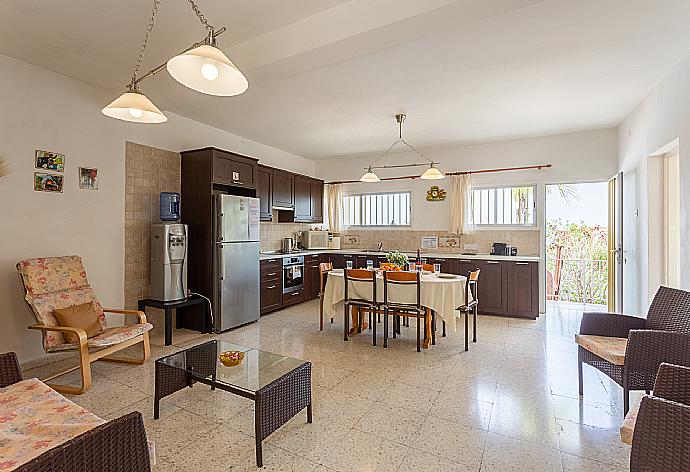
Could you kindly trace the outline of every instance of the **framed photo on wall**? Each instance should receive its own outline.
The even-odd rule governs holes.
[[[79,167],[79,188],[82,189],[94,190],[98,190],[98,168],[91,168]]]
[[[63,154],[47,151],[39,150],[35,150],[35,167],[38,169],[60,172],[64,172],[65,159],[65,155]]]
[[[37,172],[34,175],[34,191],[52,192],[63,193],[63,188],[64,176],[62,175]]]

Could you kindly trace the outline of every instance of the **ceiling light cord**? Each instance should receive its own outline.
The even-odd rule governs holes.
[[[147,48],[150,36],[155,24],[157,15],[160,5],[161,0],[154,0],[151,16],[147,25],[145,36],[141,46],[137,62],[136,62],[131,81],[131,84],[127,87],[132,91],[137,91],[137,77],[140,69],[143,63],[144,55]]]
[[[399,114],[395,116],[395,117],[399,125],[399,139],[393,143],[382,153],[377,156],[374,161],[369,165],[370,170],[379,161],[388,154],[397,144],[401,143],[408,147],[411,150],[423,158],[427,161],[433,166],[434,164],[433,160],[417,149],[406,141],[402,136],[402,126],[406,118],[406,114]]]
[[[208,31],[211,36],[215,28],[209,24],[205,16],[201,11],[198,5],[192,0],[187,0],[190,4],[194,12],[202,24]]]

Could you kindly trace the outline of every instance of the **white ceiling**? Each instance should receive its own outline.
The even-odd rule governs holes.
[[[382,151],[396,138],[397,126],[392,116],[401,110],[409,114],[403,134],[419,148],[550,134],[617,125],[690,48],[690,2],[686,0],[241,0],[197,0],[211,24],[229,26],[229,32],[219,37],[220,45],[247,76],[251,86],[243,96],[225,98],[209,97],[181,87],[164,72],[143,83],[142,90],[161,108],[291,152],[316,159]],[[131,74],[151,8],[149,0],[92,1],[0,0],[0,53],[109,89],[117,96]],[[143,69],[153,68],[205,34],[185,0],[162,0],[159,19],[153,32]]]

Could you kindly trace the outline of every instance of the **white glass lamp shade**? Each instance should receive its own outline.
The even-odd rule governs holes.
[[[126,92],[102,109],[102,113],[110,117],[126,121],[141,123],[162,123],[167,121],[167,117],[144,95],[138,92]]]
[[[233,96],[241,94],[247,90],[248,83],[245,77],[220,49],[207,43],[170,59],[167,63],[167,70],[175,80],[185,86],[201,93],[218,96]]]
[[[436,168],[432,164],[420,177],[421,179],[426,180],[437,180],[444,179],[445,175],[442,173]]]
[[[362,182],[372,183],[381,181],[380,180],[380,178],[373,172],[371,168],[369,168],[367,172],[359,179],[361,183]]]

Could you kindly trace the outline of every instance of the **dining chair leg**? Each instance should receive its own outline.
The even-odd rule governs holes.
[[[445,337],[446,337],[446,322],[444,321],[442,321],[442,336]]]
[[[420,345],[420,318],[418,313],[417,318],[417,352],[421,352]],[[409,317],[407,317],[408,322],[409,324]]]
[[[344,310],[344,325],[343,323],[344,329],[344,341],[348,341],[349,321],[349,306],[345,303]]]
[[[361,333],[361,330],[363,318],[362,309],[359,307],[357,307],[357,322],[358,320],[357,327],[357,332],[358,334]]]
[[[399,316],[395,315],[393,317],[393,324],[392,335],[393,339],[396,339],[397,327],[397,326],[399,323]]]
[[[478,310],[477,305],[475,305],[473,315],[473,342],[477,343],[477,312]]]
[[[387,308],[384,307],[384,322],[383,320],[384,326],[384,342],[383,347],[387,349],[388,333],[388,313]]]
[[[372,317],[372,313],[370,310],[369,315],[369,329],[371,329],[372,321],[373,315]]]
[[[370,313],[370,319],[373,319],[373,321],[370,326],[373,325],[372,327],[373,335],[373,346],[376,346],[377,344],[377,333],[376,316],[374,316],[372,317]]]
[[[465,328],[464,332],[465,338],[465,351],[468,351],[468,341],[469,337],[468,333],[469,329],[469,321],[468,323],[469,315],[469,310],[468,310],[466,311],[465,312]]]
[[[320,331],[323,331],[323,307],[324,299],[323,294],[319,294],[319,299],[320,311],[319,315],[321,316],[319,318],[320,322]]]
[[[431,321],[432,329],[431,331],[432,345],[436,345],[436,339],[435,335],[436,329],[436,312],[432,310],[428,310],[431,317]]]

